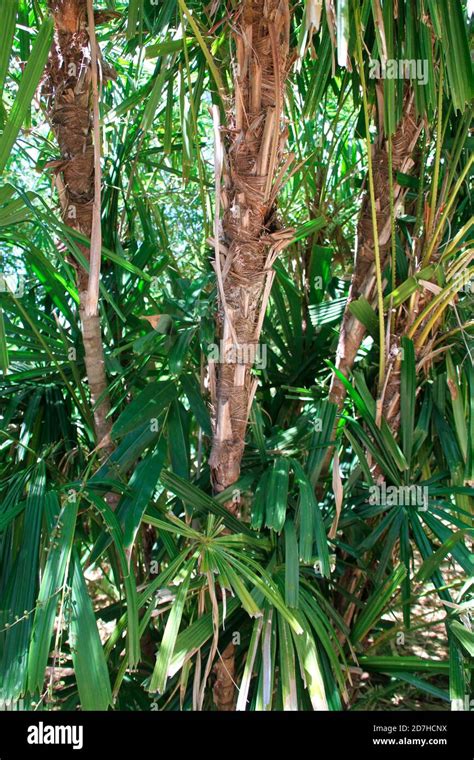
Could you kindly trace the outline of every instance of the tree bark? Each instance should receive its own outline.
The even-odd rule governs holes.
[[[46,71],[44,90],[48,97],[48,113],[60,152],[60,158],[54,165],[64,224],[91,238],[94,198],[94,154],[92,134],[91,77],[91,59],[89,34],[87,28],[87,9],[86,0],[49,0],[54,19],[55,33]],[[113,447],[110,437],[112,423],[109,416],[110,404],[105,366],[102,335],[99,316],[87,314],[84,307],[88,285],[88,272],[73,260],[80,300],[80,312],[87,378],[90,391],[96,441],[100,448],[101,456],[109,455]],[[82,254],[89,261],[90,251],[88,246],[79,245]]]
[[[212,447],[209,463],[214,491],[221,492],[239,479],[249,413],[257,385],[252,369],[273,277],[272,266],[278,254],[292,238],[292,231],[281,229],[276,213],[275,197],[284,175],[283,153],[286,140],[286,129],[282,123],[285,84],[290,64],[289,47],[290,14],[288,0],[244,0],[232,25],[236,48],[236,63],[234,81],[234,102],[225,133],[224,185],[219,199],[223,209],[222,240],[215,240],[216,250],[215,267],[219,288],[217,324],[219,337],[219,362],[209,364],[214,425]],[[228,711],[234,708],[234,647],[229,645],[216,665],[215,702],[219,710]],[[227,502],[227,508],[238,515],[240,502],[236,499]]]
[[[351,304],[363,295],[371,303],[375,297],[375,250],[370,198],[367,193],[362,202],[357,231],[357,246],[354,269],[347,302],[340,331],[335,364],[344,377],[348,378],[366,331],[362,323],[353,316],[350,309]],[[386,266],[390,252],[391,236],[391,216],[390,212],[388,143],[381,134],[372,147],[375,197],[377,206],[377,225],[382,265],[382,269]],[[409,173],[414,164],[413,153],[422,126],[415,116],[413,93],[409,93],[404,104],[404,112],[392,140],[392,162],[393,172]],[[341,379],[334,374],[332,378],[329,394],[329,400],[337,405],[341,410],[347,392]],[[395,213],[403,201],[406,191],[398,183],[393,175]]]

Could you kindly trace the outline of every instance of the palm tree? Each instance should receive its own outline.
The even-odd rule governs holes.
[[[116,80],[101,92],[104,142],[102,211],[104,322],[107,326],[108,362],[114,371],[114,452],[98,463],[92,416],[78,363],[68,352],[81,338],[75,310],[80,289],[83,314],[89,299],[88,259],[97,251],[98,151],[91,3],[54,3],[56,35],[47,74],[48,114],[62,152],[57,157],[35,94],[51,45],[52,17],[44,19],[47,0],[22,5],[18,25],[12,0],[1,35],[14,64],[6,75],[7,54],[0,52],[0,87],[4,117],[0,137],[0,238],[7,270],[24,275],[23,295],[0,288],[0,392],[3,419],[0,434],[0,699],[33,701],[48,709],[191,710],[291,710],[392,709],[394,693],[440,709],[469,692],[471,639],[464,613],[470,604],[473,474],[472,329],[469,295],[459,291],[460,274],[472,272],[472,202],[467,181],[471,167],[468,138],[472,114],[464,86],[465,34],[460,1],[295,3],[289,24],[287,4],[261,0],[236,4],[231,18],[225,4],[167,0],[158,5],[118,0],[100,38],[104,57],[115,62]],[[332,447],[336,405],[328,400],[329,366],[351,276],[355,275],[343,325],[347,343],[358,330],[371,336],[343,387],[349,397],[339,418],[332,480],[323,474],[323,461]],[[378,52],[397,59],[433,53],[428,83],[367,79]],[[389,489],[421,488],[428,508],[372,502],[376,476]],[[441,607],[447,635],[436,637],[436,656],[414,656],[430,633],[425,604]],[[51,206],[44,165],[56,170],[63,222]],[[206,374],[206,350],[215,336],[217,282],[220,356]],[[216,186],[214,271],[205,253]],[[266,345],[266,367],[252,369],[259,340]],[[291,59],[299,55],[290,87],[284,89]],[[213,422],[204,395],[210,377]],[[120,499],[113,514],[106,495],[113,491]],[[236,50],[233,69],[225,63],[228,50]],[[208,159],[216,143],[216,177]],[[407,646],[393,654],[401,630]],[[357,687],[360,668],[370,675]],[[284,156],[285,139],[296,160]],[[215,103],[213,128],[208,101]]]
[[[214,428],[209,462],[214,490],[217,494],[238,481],[248,419],[257,384],[252,369],[273,278],[272,267],[276,257],[292,237],[292,231],[282,229],[277,217],[275,200],[281,175],[281,166],[285,142],[285,129],[282,123],[285,88],[290,60],[289,49],[290,13],[287,1],[245,0],[237,10],[232,22],[236,51],[233,110],[225,129],[225,159],[223,163],[223,187],[220,194],[220,204],[223,209],[222,238],[216,233],[216,254],[214,262],[218,286],[219,301],[217,318],[220,350],[219,364],[210,364]],[[216,704],[220,710],[232,710],[234,689],[233,646],[229,645],[223,653],[214,690]],[[238,511],[239,499],[227,501],[228,510]]]
[[[364,39],[365,47],[353,51],[366,105],[366,117],[372,113],[376,134],[373,141],[366,134],[370,161],[366,193],[361,207],[357,231],[357,245],[350,288],[338,340],[335,365],[338,372],[332,375],[329,399],[341,410],[347,391],[343,378],[349,378],[358,352],[367,331],[367,321],[361,318],[360,304],[368,303],[379,311],[380,370],[378,384],[380,407],[391,420],[397,417],[399,394],[396,385],[400,377],[400,324],[390,315],[384,328],[383,280],[391,282],[393,290],[397,281],[396,242],[397,228],[396,218],[403,206],[409,187],[407,176],[412,172],[420,177],[420,193],[412,211],[418,215],[413,233],[417,248],[410,252],[412,273],[420,272],[419,257],[426,263],[422,250],[425,239],[432,234],[435,217],[439,219],[439,209],[431,208],[429,214],[429,229],[424,230],[420,213],[423,203],[423,179],[419,139],[422,134],[425,146],[424,161],[427,157],[428,126],[442,97],[447,78],[450,86],[448,96],[456,109],[461,110],[469,101],[471,86],[471,65],[467,57],[468,43],[460,3],[454,3],[453,16],[450,20],[444,2],[440,10],[428,2],[425,14],[408,3],[397,4],[396,15],[391,2],[382,4],[377,0],[368,15],[363,4],[354,3],[354,16],[358,30],[357,40]],[[412,78],[404,83],[384,76],[367,80],[364,68],[385,71],[387,64],[407,63],[401,74]],[[410,67],[410,62],[424,65],[423,81],[415,78],[415,67]],[[432,188],[431,198],[437,204],[438,188]],[[370,62],[364,55],[364,50],[371,50]],[[459,58],[463,60],[463,74],[459,70]],[[435,87],[436,76],[439,83],[438,94]],[[438,182],[439,174],[435,171],[434,182]],[[364,28],[360,14],[365,13]],[[389,365],[388,375],[386,371],[386,358]],[[398,177],[403,178],[403,187],[399,182]],[[443,78],[443,67],[448,75]]]
[[[59,147],[60,157],[55,166],[55,170],[63,221],[74,230],[91,239],[97,190],[93,137],[93,77],[91,36],[87,16],[87,0],[50,0],[50,6],[54,20],[54,39],[47,66],[44,88],[48,96],[48,115]],[[96,308],[91,310],[86,306],[90,279],[89,268],[74,260],[80,301],[80,310],[87,376],[93,410],[96,439],[103,455],[109,453],[113,447],[110,438],[111,425],[110,408],[100,318]],[[78,242],[78,248],[89,265],[91,247]]]
[[[282,229],[277,217],[275,201],[285,142],[285,129],[282,123],[285,88],[289,64],[289,8],[287,3],[246,0],[238,10],[233,22],[236,53],[233,111],[225,130],[226,144],[223,187],[220,197],[220,204],[224,211],[222,240],[216,240],[215,266],[219,296],[218,322],[220,346],[220,360],[215,369],[215,392],[213,399],[215,425],[210,463],[214,488],[217,493],[229,487],[238,479],[245,440],[245,435],[250,408],[257,384],[251,373],[273,276],[272,266],[278,254],[292,237],[292,231]]]
[[[389,174],[389,153],[388,140],[381,126],[375,141],[371,146],[374,190],[373,202],[368,191],[362,203],[357,230],[357,249],[355,253],[354,266],[349,293],[340,330],[335,363],[336,368],[347,380],[353,367],[356,356],[366,333],[366,326],[351,312],[351,307],[359,298],[363,298],[370,303],[374,303],[376,292],[376,245],[380,254],[380,269],[384,270],[389,262],[392,248],[392,218],[403,202],[407,189],[402,187],[394,180],[397,172],[408,175],[415,164],[414,155],[421,128],[421,121],[415,114],[414,94],[412,90],[408,89],[400,121],[392,138],[391,178]],[[337,405],[338,409],[342,409],[346,393],[346,386],[339,375],[333,373],[329,395],[329,400]],[[390,201],[390,190],[391,182],[393,189],[393,206]],[[375,224],[372,212],[373,203],[376,209]],[[376,122],[383,125],[383,114]]]
[[[412,281],[416,283],[440,274],[440,268],[427,266],[439,263],[443,257],[440,249],[450,216],[443,211],[450,190],[458,194],[472,162],[459,169],[459,162],[468,132],[462,118],[451,152],[456,161],[445,174],[440,199],[438,187],[443,136],[444,71],[448,72],[450,108],[462,111],[467,106],[472,88],[471,68],[460,5],[455,3],[453,20],[430,6],[431,18],[414,11],[410,4],[398,8],[397,16],[392,20],[391,5],[372,4],[375,50],[384,65],[424,53],[425,76],[423,84],[416,80],[413,67],[410,82],[395,87],[392,79],[383,78],[369,84],[365,76],[365,64],[361,41],[365,32],[361,23],[359,3],[354,3],[355,22],[358,32],[355,56],[359,71],[368,151],[368,190],[362,202],[357,231],[357,246],[350,288],[339,335],[335,368],[328,398],[341,410],[349,387],[347,382],[366,332],[378,322],[379,361],[374,423],[381,428],[388,423],[387,435],[397,436],[400,427],[402,396],[405,415],[414,413],[414,401],[406,399],[417,367],[430,368],[434,347],[444,339],[435,332],[441,328],[444,312],[455,296],[456,288],[449,285],[437,295],[434,313],[430,306],[435,291],[428,282],[404,293],[398,274],[397,245],[402,249]],[[410,186],[408,175],[412,170],[418,175],[418,195],[409,201],[413,222],[405,227],[401,245],[397,235],[397,212],[404,206]],[[437,119],[434,165],[429,200],[425,201],[424,175],[430,138],[428,121],[436,113]],[[450,256],[461,255],[461,260],[471,261],[461,234],[450,250]],[[401,446],[411,456],[413,432],[403,425]],[[376,455],[372,474],[380,483],[389,476]],[[369,94],[373,103],[374,120],[377,130],[375,141],[371,144],[369,128]],[[454,44],[463,60],[467,74],[466,80],[458,77],[458,63],[452,54]],[[355,607],[349,604],[344,620],[349,623]],[[445,276],[449,281],[458,263],[451,269],[446,267]],[[345,580],[352,591],[353,575],[349,572]],[[452,480],[457,484],[465,484],[458,473]],[[332,455],[329,449],[325,462],[327,468]],[[364,595],[363,583],[358,590],[359,597]],[[418,43],[412,36],[415,28],[418,33]],[[423,148],[417,145],[423,134]],[[455,183],[456,170],[461,174]]]

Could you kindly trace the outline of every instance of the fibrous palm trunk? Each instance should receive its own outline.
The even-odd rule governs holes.
[[[233,106],[225,132],[224,184],[220,194],[220,204],[223,208],[222,237],[215,240],[216,248],[215,268],[218,282],[219,301],[217,318],[220,344],[219,362],[210,364],[211,393],[214,415],[214,427],[210,466],[214,491],[221,492],[239,479],[248,418],[257,383],[251,372],[273,277],[272,266],[278,254],[292,238],[292,230],[281,230],[276,214],[275,197],[285,172],[285,165],[282,161],[286,134],[282,121],[285,83],[289,67],[289,6],[287,0],[244,0],[232,25],[236,48]],[[234,647],[229,644],[217,666],[214,699],[219,710],[233,710]],[[227,503],[228,510],[239,512],[239,501],[235,498]]]
[[[339,337],[336,360],[336,366],[347,379],[353,366],[358,351],[366,333],[365,327],[351,312],[350,305],[363,295],[374,306],[376,298],[375,253],[375,240],[370,198],[368,194],[364,197],[360,212],[357,231],[357,251],[352,279]],[[392,222],[390,196],[389,150],[388,143],[380,132],[378,140],[372,147],[374,190],[376,205],[377,228],[382,270],[387,265],[391,249]],[[395,173],[399,172],[408,174],[415,164],[414,151],[421,129],[421,122],[416,118],[412,91],[408,91],[404,103],[403,115],[392,138],[392,174],[394,210],[395,215],[403,202],[406,192],[396,181]],[[346,396],[346,389],[341,379],[334,373],[328,398],[341,410]],[[357,596],[361,599],[366,581],[347,573],[340,584],[354,595],[355,584],[361,583]],[[350,602],[342,611],[346,625],[350,626],[356,607]],[[329,467],[332,449],[326,455],[325,468]],[[387,366],[392,367],[391,355]],[[343,603],[347,595],[342,595]]]
[[[352,303],[362,296],[372,303],[375,298],[376,283],[375,272],[375,241],[370,198],[368,194],[364,197],[360,213],[357,231],[357,248],[353,273],[347,302],[340,331],[336,357],[336,368],[348,379],[366,331],[364,326],[352,313],[350,308]],[[391,225],[389,160],[387,140],[380,134],[378,141],[372,147],[374,183],[377,223],[382,269],[386,265],[391,246]],[[395,172],[409,173],[414,164],[413,152],[420,133],[421,125],[415,114],[413,93],[409,92],[405,100],[403,114],[392,140],[392,156],[394,203],[395,214],[403,201],[406,191],[396,181]],[[345,385],[340,378],[334,374],[332,380],[328,399],[342,409],[346,393]]]
[[[71,228],[91,239],[95,192],[94,183],[94,153],[92,132],[93,114],[91,99],[92,85],[90,37],[87,27],[87,9],[86,0],[49,0],[54,19],[55,35],[47,66],[44,89],[48,97],[48,113],[60,152],[60,160],[54,162],[63,220]],[[83,267],[74,262],[80,301],[80,311],[86,370],[92,405],[96,440],[101,446],[101,454],[108,454],[112,447],[110,440],[111,421],[109,417],[110,403],[107,388],[102,335],[98,313],[89,314],[85,307],[89,275]],[[89,261],[90,251],[88,246],[79,245],[82,254]]]

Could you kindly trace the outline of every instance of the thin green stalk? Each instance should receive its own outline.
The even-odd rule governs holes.
[[[421,236],[423,227],[423,213],[424,191],[424,181],[426,165],[427,151],[427,142],[426,129],[423,132],[422,144],[421,163],[419,178],[419,186],[416,207],[415,238],[419,238]]]
[[[226,101],[226,90],[218,68],[212,55],[200,31],[197,23],[190,10],[187,6],[184,0],[178,0],[179,6],[186,17],[194,33],[196,39],[203,53],[215,83],[219,95],[221,108],[224,108],[224,104]]]
[[[355,7],[356,25],[357,54],[362,91],[364,116],[367,144],[367,154],[369,189],[374,240],[374,251],[377,289],[380,355],[378,384],[379,396],[383,388],[385,373],[385,330],[383,300],[383,293],[382,272],[378,233],[376,204],[371,147],[369,114],[362,48],[362,31],[359,8],[357,3]]]
[[[396,288],[396,241],[395,210],[394,188],[393,179],[393,152],[392,133],[390,132],[388,136],[388,162],[389,184],[390,217],[391,231],[391,289],[393,294]],[[392,307],[392,302],[390,305],[388,323],[388,328],[389,333],[393,333],[395,326],[395,316]]]
[[[435,160],[433,174],[431,197],[427,230],[427,235],[430,236],[432,232],[435,218],[438,192],[439,175],[440,171],[441,151],[443,139],[442,118],[443,81],[444,75],[443,64],[441,60],[440,65],[439,91],[438,100],[437,129],[437,138]]]
[[[445,249],[439,260],[440,263],[450,256],[454,252],[456,248],[471,229],[473,223],[471,217],[461,228],[453,239]],[[474,241],[470,240],[466,240],[463,244],[467,247],[472,247]]]
[[[290,125],[293,131],[293,136],[298,156],[298,164],[302,166],[308,159],[303,159],[303,155],[301,143],[298,133],[297,126],[298,125],[297,110],[295,106],[294,93],[290,89],[287,98],[288,106],[291,116]],[[312,212],[312,194],[307,181],[307,173],[306,171],[302,173],[301,182],[304,188],[306,206],[309,216]],[[311,153],[311,157],[317,155],[317,149]],[[289,200],[287,208],[292,205],[293,199]],[[287,209],[284,210],[285,213]]]
[[[188,48],[185,37],[183,37],[183,49],[188,87],[190,107],[194,134],[195,146],[199,179],[199,191],[205,227],[205,234],[207,238],[211,232],[212,225],[209,227],[208,215],[209,209],[205,194],[206,179],[202,163],[198,127],[198,121],[192,86],[191,73]],[[185,26],[182,7],[179,7],[180,19],[183,29]]]
[[[346,73],[344,79],[341,85],[341,90],[335,115],[330,123],[324,138],[325,140],[330,133],[334,135],[329,147],[321,188],[320,201],[322,207],[326,192],[330,167],[334,167],[333,156],[337,146],[343,138],[347,126],[353,117],[351,112],[342,124],[338,134],[337,127],[340,120],[341,114],[351,90],[345,86],[346,78]]]
[[[450,156],[449,165],[449,171],[446,186],[446,191],[448,194],[455,174],[460,157],[466,141],[469,136],[474,107],[472,105],[466,112],[463,119],[461,119],[454,141],[453,149]]]
[[[474,155],[471,155],[457,181],[448,201],[433,235],[422,263],[422,266],[426,266],[429,262],[433,254],[434,249],[454,203],[461,186],[469,172],[474,162]]]
[[[432,311],[442,302],[451,300],[452,296],[459,288],[455,277],[457,269],[466,269],[470,261],[470,253],[468,250],[462,257],[460,261],[456,263],[456,266],[451,268],[451,273],[450,280],[443,290],[436,294],[414,321],[408,333],[408,338],[413,338],[419,327],[424,322],[428,315]]]

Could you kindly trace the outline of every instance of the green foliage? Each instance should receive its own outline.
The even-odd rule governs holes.
[[[225,493],[213,494],[208,461],[212,431],[207,362],[215,341],[215,279],[211,265],[214,197],[212,103],[226,116],[232,65],[225,5],[167,0],[156,5],[116,0],[106,5],[117,13],[97,29],[104,60],[116,70],[102,91],[103,167],[101,312],[115,449],[107,459],[96,447],[84,362],[74,261],[86,263],[81,247],[88,240],[62,224],[50,181],[57,155],[38,87],[49,49],[52,26],[45,2],[35,3],[23,19],[9,0],[0,44],[0,172],[0,240],[4,254],[0,295],[0,394],[3,418],[0,434],[0,699],[39,698],[47,709],[149,709],[151,698],[160,710],[212,709],[212,667],[228,643],[235,643],[238,710],[362,709],[371,697],[350,688],[351,668],[362,667],[373,689],[407,688],[438,705],[465,698],[474,646],[466,618],[474,603],[472,582],[474,403],[472,292],[464,286],[472,272],[471,120],[472,74],[462,2],[399,2],[395,20],[392,1],[357,3],[364,28],[355,28],[354,2],[340,3],[337,27],[323,9],[320,29],[311,35],[302,3],[294,6],[291,43],[300,53],[286,102],[291,165],[279,194],[279,222],[295,230],[294,239],[279,259],[261,336],[262,360],[253,370],[258,381],[239,480]],[[384,270],[383,315],[367,299],[354,302],[350,309],[367,328],[342,412],[327,400],[338,330],[346,302],[367,163],[359,73],[355,58],[357,33],[362,41],[367,74],[371,57],[428,59],[427,85],[412,82],[418,113],[442,128],[424,131],[416,153],[416,171],[396,179],[407,188],[404,207],[395,221],[396,271]],[[401,341],[399,429],[380,417],[376,386],[380,365],[379,318],[389,323],[391,311],[411,317]],[[392,135],[402,112],[405,81],[380,80],[378,126]],[[429,603],[437,612],[438,652],[429,653]],[[373,498],[382,481],[399,500]],[[370,109],[377,101],[374,81],[367,77]],[[409,644],[396,650],[399,631],[404,631]],[[240,517],[226,507],[240,500]],[[409,493],[424,495],[411,504]],[[427,658],[416,655],[426,644]]]

